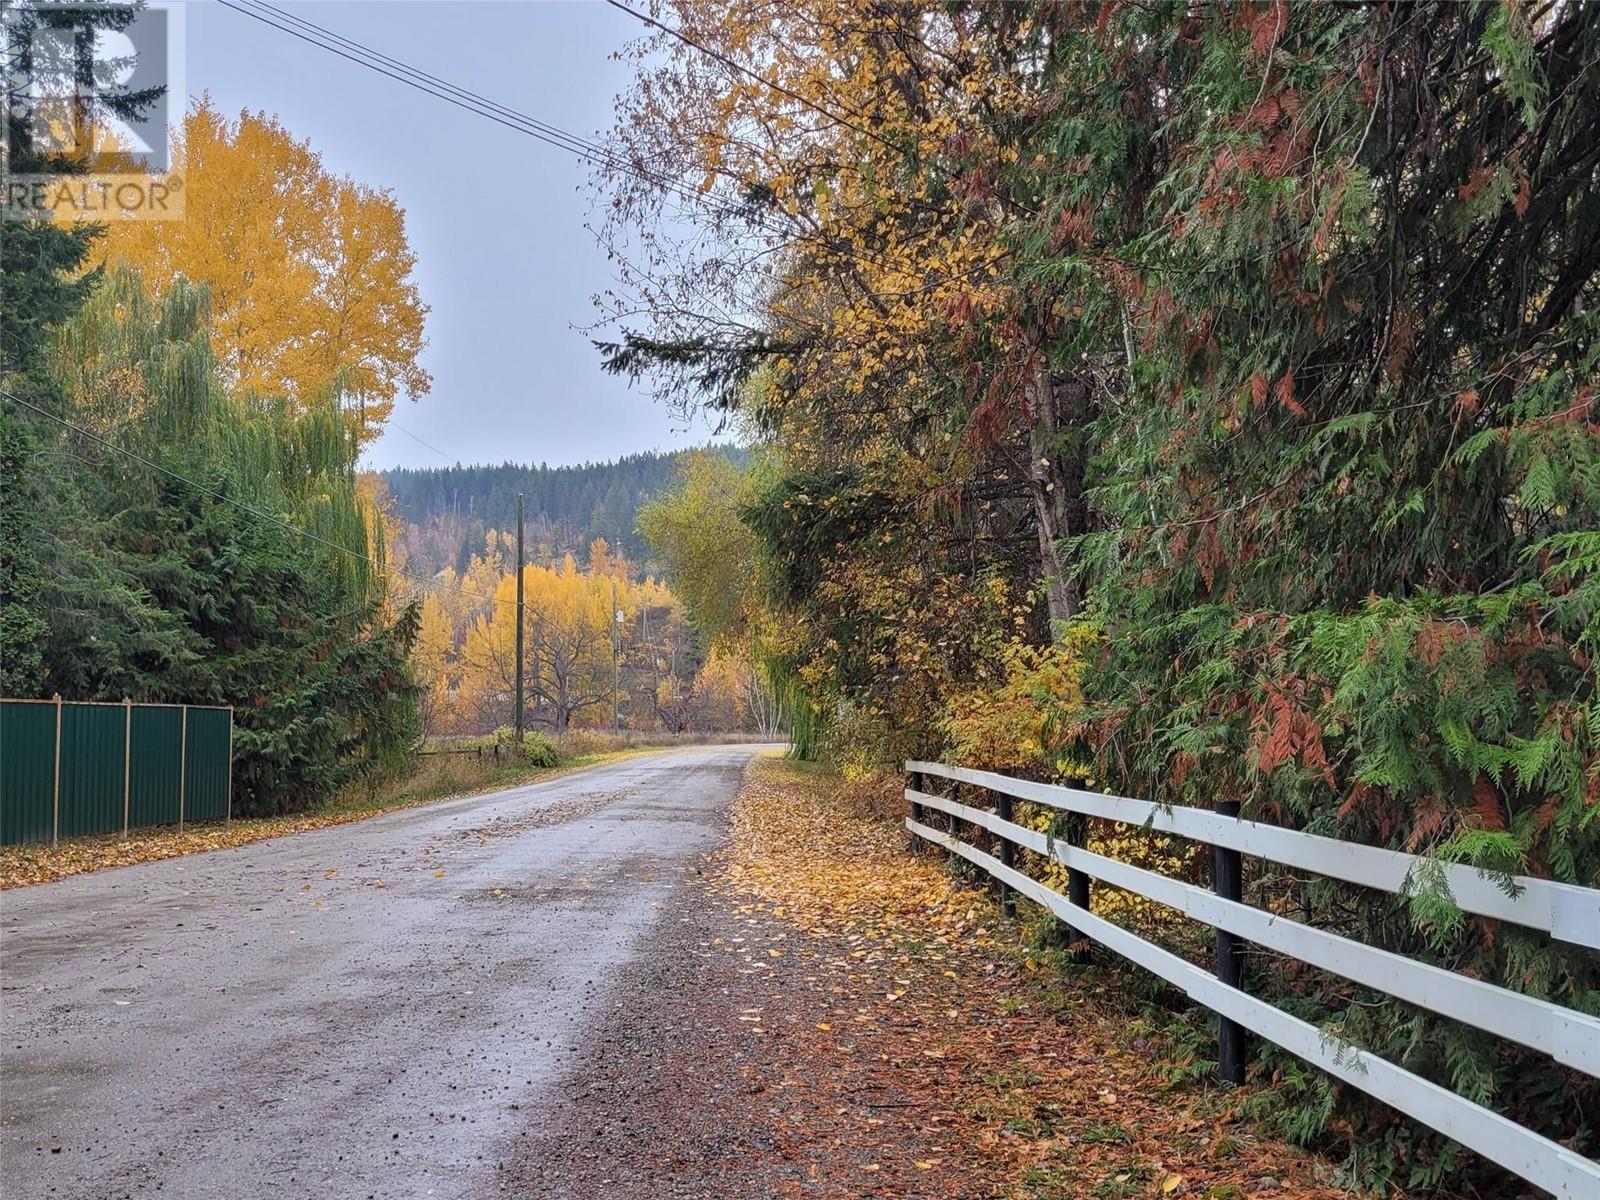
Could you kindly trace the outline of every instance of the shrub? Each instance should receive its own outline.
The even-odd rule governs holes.
[[[521,746],[518,747],[515,730],[510,725],[501,725],[494,731],[491,744],[507,755],[518,754],[527,764],[539,767],[553,767],[559,765],[564,757],[560,748],[550,736],[538,731],[527,731],[523,733]]]
[[[531,765],[541,767],[554,767],[559,765],[562,760],[560,749],[550,737],[542,733],[534,731],[528,731],[523,734],[522,751],[523,758]]]

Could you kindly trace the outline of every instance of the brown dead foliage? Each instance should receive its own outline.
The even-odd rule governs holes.
[[[806,1182],[772,1189],[773,1195],[975,1198],[1203,1197],[1209,1200],[1330,1200],[1347,1194],[1328,1184],[1328,1164],[1253,1131],[1240,1116],[1239,1094],[1204,1085],[1173,1083],[1155,1048],[1129,1033],[1127,1012],[1105,990],[1113,975],[1070,980],[1037,967],[1017,950],[1017,935],[988,897],[949,875],[942,856],[908,853],[904,831],[866,817],[814,770],[770,759],[754,762],[734,811],[731,837],[713,885],[751,925],[786,925],[798,935],[721,938],[715,949],[749,963],[795,956],[768,977],[803,995],[744,1014],[752,1038],[782,1027],[783,1053],[773,1064],[785,1103],[771,1112],[771,1137],[787,1158],[809,1160]]]

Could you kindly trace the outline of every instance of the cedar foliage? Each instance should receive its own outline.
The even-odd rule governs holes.
[[[1016,232],[1036,279],[1067,282],[1063,298],[1087,311],[1126,312],[1135,333],[1126,399],[1093,426],[1099,466],[1090,493],[1101,527],[1073,544],[1107,648],[1086,682],[1085,741],[1112,787],[1194,804],[1229,794],[1263,818],[1473,865],[1594,885],[1600,872],[1600,711],[1594,689],[1595,531],[1600,525],[1593,291],[1599,257],[1600,14],[1585,6],[1419,5],[1371,9],[1279,4],[1194,17],[1171,10],[1121,10],[1097,31],[1066,16],[1040,24],[1061,79],[1105,78],[1104,88],[1069,88],[1031,137],[1088,169],[1044,184],[1041,220]],[[1340,1034],[1557,1137],[1570,1136],[1600,1099],[1593,1081],[1456,1025],[1268,961],[1269,985]],[[1405,913],[1319,888],[1317,915],[1376,943],[1591,1012],[1600,1011],[1600,968],[1588,952],[1461,915],[1426,877]],[[1461,1165],[1459,1155],[1356,1098],[1339,1099],[1358,1164],[1372,1181],[1427,1187]],[[1115,210],[1077,251],[1060,244],[1048,226],[1099,186]],[[1153,172],[1128,168],[1142,111],[1161,112]],[[1064,322],[1064,344],[1115,345],[1116,329]]]
[[[1049,736],[1109,790],[1198,805],[1236,796],[1255,817],[1481,868],[1600,885],[1600,707],[1593,664],[1600,587],[1600,422],[1595,419],[1600,195],[1600,8],[1574,4],[948,5],[932,10],[817,0],[784,12],[679,0],[676,23],[748,72],[658,45],[624,111],[618,141],[732,201],[709,222],[732,246],[721,262],[640,250],[655,327],[624,342],[629,372],[649,359],[738,403],[775,445],[782,470],[747,514],[773,574],[772,604],[796,619],[795,674],[830,720],[889,759],[937,751],[977,687],[998,687],[1009,646],[1045,633],[1011,590],[1033,585],[1085,658],[1072,690],[1047,696]],[[1598,1085],[1535,1054],[1261,954],[1249,985],[1329,1029],[1592,1155]],[[1367,941],[1590,1012],[1600,1011],[1600,966],[1591,954],[1459,913],[1430,871],[1399,904],[1262,870],[1257,897]],[[1265,1048],[1262,1074],[1280,1077],[1255,1103],[1301,1140],[1342,1140],[1359,1180],[1426,1190],[1480,1168],[1439,1137]],[[778,265],[741,283],[759,327],[729,348],[720,307],[694,305],[746,262]],[[615,214],[649,213],[638,184],[616,179]],[[708,374],[703,347],[724,345],[728,371]]]

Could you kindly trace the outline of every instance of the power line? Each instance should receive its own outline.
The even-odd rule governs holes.
[[[898,154],[902,151],[880,135],[850,121],[780,84],[739,63],[731,58],[692,39],[680,29],[668,25],[617,0],[605,0],[608,5],[638,20],[667,34],[700,53],[774,91],[791,99],[839,124],[876,141]],[[865,114],[850,110],[855,117],[866,119]]]
[[[627,161],[596,143],[447,81],[343,35],[258,0],[216,0],[221,5],[405,85],[569,153],[595,165],[606,166],[660,187],[688,204],[701,206],[725,217],[740,217],[777,236],[790,237],[802,231],[773,226],[748,210],[720,203],[692,190],[682,182]]]
[[[7,390],[0,388],[0,395],[115,453],[121,454],[147,468],[182,482],[214,500],[231,505],[252,516],[370,565],[380,572],[397,575],[425,585],[433,585],[436,581],[380,562],[370,556],[301,528],[236,498],[217,491],[178,472],[144,457]],[[506,603],[495,597],[462,589],[464,595],[493,603]]]
[[[379,53],[352,39],[347,39],[311,22],[263,5],[267,12],[258,11],[234,0],[216,0],[223,6],[397,81],[523,133],[597,163],[605,163],[605,153],[578,136],[498,105],[499,115],[473,93],[438,81],[443,91],[429,85],[435,78]],[[305,29],[281,23],[275,16],[292,21]],[[400,74],[384,66],[386,61],[406,73]],[[314,35],[321,35],[344,45],[332,44]]]
[[[400,71],[418,81],[441,88],[476,106],[481,105],[521,124],[525,124],[565,143],[576,153],[599,156],[616,165],[622,165],[604,147],[585,138],[501,104],[469,89],[461,87],[356,40],[308,20],[264,0],[238,0],[246,8],[240,8],[229,0],[222,0],[226,5],[338,54],[338,50],[319,39],[327,39],[348,49],[361,58],[362,64],[371,67],[373,60]],[[289,21],[312,34],[308,37],[248,10],[264,10],[274,17]]]
[[[433,444],[423,439],[398,423],[391,417],[384,423],[383,428],[393,428],[436,454],[444,461],[458,467],[462,461],[459,456],[453,457]]]
[[[689,204],[721,216],[741,220],[777,238],[819,242],[827,252],[879,267],[889,266],[883,258],[802,229],[775,225],[752,208],[731,205],[707,196],[678,180],[622,158],[605,147],[511,107],[499,103],[379,51],[354,38],[350,38],[268,4],[265,0],[217,0],[218,4],[384,76],[600,166],[604,166],[647,182]]]

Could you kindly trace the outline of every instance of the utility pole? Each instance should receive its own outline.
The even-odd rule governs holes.
[[[525,676],[524,661],[524,498],[520,492],[517,497],[516,566],[515,693],[515,709],[514,726],[517,750],[521,752],[524,730],[524,682]]]
[[[620,681],[619,652],[620,632],[622,613],[617,606],[617,586],[614,572],[611,581],[611,596],[613,616],[613,635],[612,640],[613,662],[613,687],[612,704],[613,714],[612,727],[614,733],[619,729],[618,710],[618,697]]]

